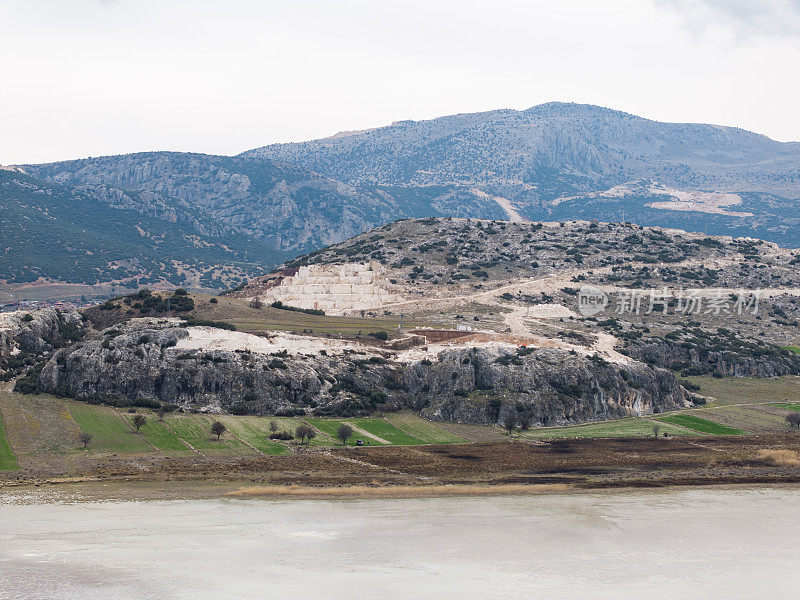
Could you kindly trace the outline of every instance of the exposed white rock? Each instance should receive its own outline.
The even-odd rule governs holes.
[[[321,350],[328,352],[343,352],[349,349],[356,349],[363,350],[363,347],[341,341],[324,338],[299,336],[286,333],[276,333],[265,337],[241,332],[201,326],[187,327],[190,336],[178,340],[176,348],[186,350],[219,351],[245,351],[260,354],[270,354],[286,350],[291,355],[307,353],[317,353]]]
[[[349,263],[338,265],[330,265],[318,264],[302,266],[292,275],[285,277],[276,285],[260,291],[258,298],[267,304],[278,301],[288,305],[300,308],[324,310],[328,314],[340,314],[346,311],[375,308],[387,303],[403,301],[402,297],[387,290],[384,286],[381,276],[384,267],[374,261],[367,264],[359,263]]]

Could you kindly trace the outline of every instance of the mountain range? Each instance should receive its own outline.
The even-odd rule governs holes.
[[[448,116],[424,121],[400,121],[386,127],[340,134],[319,140],[264,146],[234,157],[170,152],[150,152],[16,167],[2,172],[0,196],[5,235],[18,236],[18,250],[6,252],[0,261],[0,279],[16,283],[41,279],[92,283],[132,276],[166,283],[222,287],[264,271],[292,256],[335,243],[382,224],[404,218],[448,216],[519,220],[599,219],[763,238],[788,246],[800,246],[800,143],[784,143],[741,129],[711,125],[663,123],[592,105],[549,103],[521,111],[504,110]],[[12,226],[24,218],[25,230]],[[100,257],[117,268],[102,267]],[[43,252],[32,251],[33,239]]]

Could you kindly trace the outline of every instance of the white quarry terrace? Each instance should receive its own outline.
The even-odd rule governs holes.
[[[323,310],[330,314],[339,314],[349,310],[370,309],[389,303],[403,301],[403,297],[390,292],[380,284],[383,267],[378,263],[373,261],[367,264],[359,263],[351,263],[336,265],[324,265],[316,264],[299,267],[296,273],[282,279],[279,284],[264,290],[258,295],[259,299],[267,303],[278,301],[298,308]]]

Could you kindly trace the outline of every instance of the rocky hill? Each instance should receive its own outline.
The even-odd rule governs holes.
[[[652,178],[664,184],[684,188],[771,192],[800,198],[800,143],[780,143],[761,135],[735,128],[703,124],[664,123],[597,106],[552,102],[521,111],[503,110],[447,116],[425,121],[399,121],[390,126],[305,142],[267,146],[245,152],[244,156],[265,157],[294,163],[346,182],[411,185],[478,184],[527,188],[530,196],[549,201],[571,191],[591,192],[641,178]]]
[[[548,102],[523,111],[498,110],[481,113],[453,115],[425,121],[400,121],[390,126],[306,142],[271,145],[245,152],[242,156],[265,157],[292,162],[350,184],[388,185],[413,187],[446,185],[479,190],[505,199],[524,216],[535,220],[591,218],[691,229],[721,234],[754,235],[792,245],[800,245],[798,221],[800,190],[800,143],[781,143],[741,129],[703,124],[663,123],[596,106]],[[738,207],[722,213],[711,202],[685,202],[684,193],[730,192],[729,203]],[[618,185],[630,188],[621,194]]]
[[[699,124],[660,123],[596,106],[550,103],[523,111],[503,110],[449,116],[422,122],[404,121],[385,127],[301,143],[267,146],[232,157],[170,152],[150,152],[17,167],[38,181],[0,185],[2,222],[28,221],[24,236],[9,225],[3,232],[16,242],[0,276],[10,281],[29,281],[38,277],[81,283],[130,280],[136,275],[145,281],[219,288],[236,283],[285,258],[332,244],[397,219],[452,216],[515,221],[594,219],[685,229],[720,235],[759,237],[789,247],[800,247],[800,144],[779,142],[741,129]],[[31,202],[46,195],[26,192],[27,185],[52,190],[74,207],[77,229],[54,205]]]
[[[37,165],[23,165],[24,171],[42,179],[78,189],[111,189],[123,194],[146,194],[151,198],[198,211],[221,227],[231,227],[257,239],[272,249],[291,252],[306,251],[345,239],[378,225],[408,216],[458,215],[500,219],[503,213],[493,200],[474,197],[468,192],[446,188],[415,191],[401,190],[394,196],[390,189],[359,188],[321,176],[304,168],[267,159],[166,152],[152,152]]]
[[[758,240],[707,236],[676,230],[594,222],[532,223],[430,218],[396,222],[292,261],[234,293],[218,297],[140,291],[86,311],[73,341],[47,345],[27,363],[6,359],[6,372],[18,376],[17,389],[43,391],[99,402],[178,406],[182,409],[267,414],[351,415],[409,408],[431,418],[460,422],[499,423],[511,412],[531,424],[556,425],[646,414],[704,402],[685,377],[708,374],[758,378],[800,374],[798,323],[800,319],[800,252]],[[23,318],[19,314],[4,345],[10,358]],[[586,297],[604,300],[587,306]]]
[[[581,351],[617,350],[624,355],[682,372],[758,376],[800,373],[800,357],[781,346],[797,346],[800,317],[800,252],[759,240],[705,235],[676,230],[584,221],[551,223],[516,223],[455,219],[422,219],[394,223],[295,260],[237,292],[242,298],[256,298],[339,314],[407,314],[466,329],[511,334],[518,344],[534,338],[537,344]],[[585,315],[579,303],[586,289],[605,300],[599,311]],[[336,304],[346,292],[347,304]]]
[[[430,218],[392,223],[327,248],[294,259],[273,273],[255,281],[240,294],[246,295],[302,266],[315,266],[377,263],[382,284],[391,292],[407,298],[472,294],[504,287],[515,288],[526,282],[550,280],[577,283],[605,284],[631,288],[677,284],[688,286],[743,288],[800,287],[800,251],[781,248],[776,244],[755,239],[714,236],[656,227],[586,221],[519,223],[470,219],[438,219]]]
[[[441,420],[498,423],[508,411],[525,412],[532,423],[548,425],[646,414],[686,406],[689,397],[670,372],[634,362],[621,366],[556,350],[524,351],[502,348],[465,348],[443,352],[437,361],[409,360],[392,353],[341,342],[282,334],[258,336],[204,327],[188,327],[175,320],[138,319],[105,330],[97,339],[57,351],[41,370],[37,382],[38,389],[93,401],[115,398],[178,405],[184,408],[262,414],[358,414],[378,410],[417,409],[427,416]]]

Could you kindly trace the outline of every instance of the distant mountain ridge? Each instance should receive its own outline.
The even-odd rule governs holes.
[[[793,198],[800,198],[800,143],[783,143],[742,129],[703,124],[664,123],[597,106],[551,102],[520,111],[504,110],[447,116],[424,121],[401,121],[389,126],[304,142],[272,145],[246,151],[242,156],[269,158],[293,163],[352,184],[435,185],[481,185],[511,192],[527,204],[546,202],[564,194],[597,191],[637,179],[649,178],[680,188],[768,192]]]
[[[85,256],[118,256],[109,233],[115,230],[127,249],[115,260],[137,269],[136,257],[144,257],[146,277],[176,283],[187,281],[219,288],[303,253],[348,239],[372,228],[404,218],[445,217],[522,220],[596,219],[612,222],[624,221],[735,236],[757,237],[800,248],[800,143],[783,143],[742,129],[701,124],[663,123],[592,105],[549,103],[522,110],[502,110],[447,116],[425,121],[398,121],[387,127],[345,132],[321,140],[265,146],[232,157],[178,152],[149,152],[16,167],[16,182],[0,186],[3,216],[11,236],[23,235],[13,227],[14,219],[29,219],[45,244],[67,231],[75,244],[49,246],[50,252],[25,264],[25,256],[7,257],[0,279],[29,278],[47,271],[47,277],[88,281],[122,272],[96,265],[97,273],[65,267],[77,261],[70,248],[80,247]],[[69,203],[80,213],[75,217],[91,235],[85,238],[73,226]],[[122,214],[126,229],[102,222]],[[33,194],[26,186],[46,191]]]

